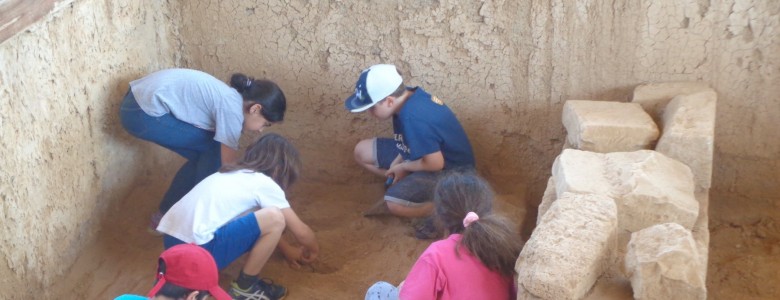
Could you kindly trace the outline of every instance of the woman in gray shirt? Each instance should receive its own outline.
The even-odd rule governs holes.
[[[233,74],[229,85],[204,72],[188,69],[165,69],[150,74],[137,80],[132,81],[120,109],[120,116],[123,126],[131,135],[160,145],[184,157],[187,161],[178,171],[159,206],[159,210],[152,218],[150,229],[154,230],[163,214],[201,180],[219,169],[221,165],[236,161],[242,130],[260,132],[265,128],[282,121],[286,108],[286,98],[277,84],[267,80],[257,80],[239,73]]]

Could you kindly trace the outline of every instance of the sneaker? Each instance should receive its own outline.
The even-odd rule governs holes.
[[[157,211],[152,215],[149,223],[147,229],[148,232],[154,235],[161,236],[165,233],[156,230],[163,216],[162,212]]]
[[[239,288],[235,281],[231,285],[229,293],[231,297],[236,300],[278,300],[283,299],[287,294],[286,288],[280,285],[275,285],[271,279],[261,279],[246,290]]]
[[[414,234],[417,239],[425,240],[432,239],[437,239],[442,237],[443,231],[438,228],[435,223],[433,217],[427,217],[420,222],[416,227],[415,225],[415,230]]]

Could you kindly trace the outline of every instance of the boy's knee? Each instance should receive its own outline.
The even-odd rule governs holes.
[[[258,221],[258,226],[262,223],[261,230],[268,231],[279,231],[284,230],[286,224],[284,216],[279,208],[273,207],[269,207],[258,210],[254,213]]]
[[[359,163],[365,164],[369,164],[373,163],[374,158],[373,157],[373,147],[374,139],[365,139],[357,143],[354,149],[354,156],[355,160]]]

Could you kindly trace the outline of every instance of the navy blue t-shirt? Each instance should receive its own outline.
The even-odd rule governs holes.
[[[440,99],[427,93],[420,86],[412,89],[414,93],[407,99],[399,112],[393,116],[394,137],[396,145],[404,160],[417,160],[428,154],[441,151],[445,161],[444,169],[449,169],[457,167],[474,167],[475,162],[471,145],[464,130],[454,114]]]

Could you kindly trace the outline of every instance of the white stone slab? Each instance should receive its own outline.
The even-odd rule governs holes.
[[[697,185],[700,189],[709,189],[711,184],[714,142],[714,133],[716,114],[716,105],[717,95],[711,88],[701,92],[678,96],[672,99],[666,107],[663,116],[663,133],[656,147],[656,151],[683,162],[691,168]]]
[[[554,160],[552,172],[553,181],[555,184],[555,191],[558,199],[566,192],[575,193],[594,194],[611,196],[613,190],[612,185],[608,180],[605,158],[604,154],[573,149],[566,149]]]
[[[633,232],[657,224],[671,222],[678,223],[688,229],[692,228],[698,217],[699,211],[699,204],[695,197],[693,175],[687,166],[658,152],[649,150],[643,150],[634,152],[612,153],[606,155],[612,176],[618,176],[611,181],[618,184],[614,186],[613,197],[617,200],[621,228]]]
[[[557,195],[555,191],[555,182],[553,177],[551,176],[548,181],[546,188],[542,197],[542,200],[537,210],[538,211],[537,216],[536,223],[538,225],[542,218],[542,217],[547,211],[552,204],[557,198]]]
[[[660,121],[663,114],[664,108],[671,99],[679,95],[691,94],[705,90],[710,89],[709,85],[703,82],[687,81],[673,82],[651,83],[639,85],[635,88],[630,101],[641,105],[645,111],[649,113],[654,120]]]
[[[520,254],[515,268],[518,273],[518,286],[535,297],[543,299],[580,299],[588,292],[605,269],[614,263],[613,256],[616,246],[615,234],[617,227],[617,209],[613,199],[600,195],[566,193],[553,203],[536,228]]]
[[[706,299],[705,275],[706,269],[700,265],[701,261],[697,246],[690,231],[675,223],[667,223],[653,226],[634,233],[629,243],[625,261],[630,276],[635,299],[661,300],[672,299]]]
[[[694,195],[693,175],[687,166],[656,151],[644,150],[629,152],[620,152],[604,154],[570,149],[566,149],[558,156],[553,165],[553,173],[556,194],[559,199],[564,193],[579,193],[604,195],[615,199],[619,211],[620,228],[633,232],[660,223],[675,222],[691,229],[699,215],[699,205]]]
[[[564,104],[562,118],[563,124],[567,132],[567,141],[570,146],[577,149],[602,153],[628,151],[633,151],[643,149],[650,149],[659,136],[659,131],[655,122],[637,103],[626,103],[606,101],[569,100]]]

